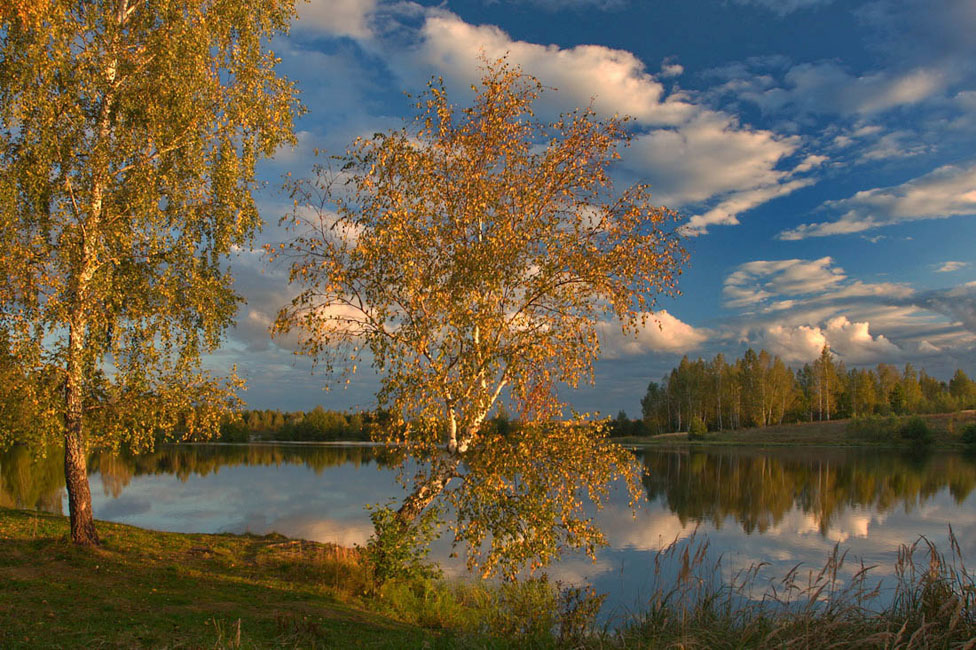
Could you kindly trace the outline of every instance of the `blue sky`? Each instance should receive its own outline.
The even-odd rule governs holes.
[[[356,136],[399,127],[411,112],[405,91],[418,91],[431,76],[443,76],[455,102],[464,103],[469,84],[478,79],[478,55],[507,56],[550,87],[540,107],[543,117],[591,103],[598,113],[633,115],[638,135],[614,172],[619,182],[648,181],[657,201],[687,216],[689,263],[680,281],[681,297],[660,302],[655,320],[636,337],[625,337],[610,325],[603,328],[603,359],[597,364],[596,385],[562,395],[578,409],[636,414],[648,380],[658,379],[685,354],[738,356],[747,346],[764,347],[796,367],[814,358],[825,342],[850,366],[911,362],[946,380],[957,366],[976,375],[976,65],[976,1],[964,0],[490,0],[395,2],[380,0],[314,0],[303,7],[290,35],[273,42],[282,73],[297,82],[308,112],[298,121],[299,145],[262,164],[260,172],[270,188],[258,197],[267,226],[260,242],[279,242],[284,236],[274,225],[289,206],[276,189],[283,173],[308,174],[315,148],[341,152]],[[244,399],[255,408],[371,408],[378,380],[367,371],[354,377],[349,388],[321,392],[328,380],[292,354],[290,340],[270,341],[266,329],[276,311],[294,294],[281,267],[268,267],[258,253],[233,259],[237,288],[247,299],[223,349],[211,359],[217,369],[235,363],[250,385]]]

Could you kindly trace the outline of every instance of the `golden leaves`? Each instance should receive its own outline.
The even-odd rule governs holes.
[[[303,232],[287,248],[292,259],[291,276],[304,290],[279,316],[278,330],[300,329],[304,351],[322,361],[328,370],[350,370],[356,359],[346,359],[349,348],[368,349],[381,378],[380,404],[391,409],[402,425],[386,440],[408,445],[408,452],[434,463],[427,475],[417,478],[415,496],[440,489],[439,464],[464,462],[463,480],[449,493],[459,517],[457,534],[474,552],[489,543],[481,568],[506,572],[533,559],[546,563],[564,544],[591,549],[602,537],[581,513],[581,496],[598,501],[607,483],[620,474],[633,481],[632,460],[588,424],[557,425],[563,406],[555,387],[590,379],[598,348],[596,324],[608,316],[633,326],[653,304],[656,294],[672,292],[685,255],[677,235],[674,212],[653,205],[646,187],[638,185],[617,193],[608,170],[629,137],[622,118],[599,121],[591,109],[576,110],[548,124],[535,117],[531,107],[544,89],[539,81],[503,59],[486,63],[471,105],[460,110],[450,102],[442,80],[433,80],[416,103],[417,117],[405,129],[354,141],[344,155],[334,158],[338,171],[319,167],[317,176],[290,185],[298,207],[284,220]],[[488,415],[506,395],[521,415],[524,424],[509,439],[486,430]],[[336,307],[358,311],[355,332],[333,326]],[[358,233],[354,241],[332,236],[337,223]]]
[[[49,0],[6,0],[0,6],[0,25],[6,22],[17,23],[23,28],[30,29],[38,27],[51,9]]]
[[[191,433],[216,428],[213,411],[232,406],[239,381],[220,382],[199,371],[201,353],[215,348],[238,307],[225,257],[232,251],[249,246],[260,221],[251,193],[256,159],[292,137],[291,120],[298,107],[292,85],[274,73],[275,60],[262,45],[294,14],[292,1],[260,0],[246,4],[196,2],[186,12],[149,2],[87,3],[13,0],[2,4],[0,43],[0,191],[0,271],[6,279],[0,291],[0,335],[9,337],[18,375],[39,382],[48,374],[57,375],[63,389],[39,396],[54,413],[42,426],[63,430],[66,416],[77,423],[79,408],[94,442],[148,444],[165,429]],[[8,21],[31,22],[31,30],[7,28]],[[64,391],[65,375],[70,375],[68,385],[82,391]],[[71,405],[64,403],[67,392],[76,393]]]

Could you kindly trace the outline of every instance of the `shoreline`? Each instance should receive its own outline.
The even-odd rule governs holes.
[[[626,436],[611,439],[625,446],[656,447],[673,447],[768,446],[872,448],[877,449],[912,449],[910,442],[893,435],[886,439],[871,438],[848,431],[848,425],[857,420],[849,419],[785,424],[714,432],[710,432],[701,440],[689,440],[686,432],[665,433],[652,436]],[[920,417],[930,426],[933,436],[931,443],[924,449],[963,452],[970,448],[959,440],[962,427],[976,423],[976,409],[951,413],[927,414],[915,416],[901,416],[901,418]]]

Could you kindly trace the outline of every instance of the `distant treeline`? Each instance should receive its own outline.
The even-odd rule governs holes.
[[[765,351],[747,350],[742,358],[729,362],[720,353],[710,361],[685,357],[661,382],[651,382],[642,401],[642,420],[633,422],[621,414],[613,425],[617,435],[652,434],[687,430],[694,424],[712,430],[720,430],[873,415],[902,415],[949,412],[976,407],[976,384],[960,368],[948,382],[936,379],[907,363],[902,370],[883,362],[873,369],[849,369],[825,347],[817,360],[796,370],[789,367],[778,357]]]
[[[381,412],[349,413],[324,409],[321,405],[308,412],[284,412],[277,410],[244,410],[239,417],[221,424],[220,440],[226,442],[243,442],[256,440],[307,441],[370,441],[370,432],[388,420],[388,416]]]

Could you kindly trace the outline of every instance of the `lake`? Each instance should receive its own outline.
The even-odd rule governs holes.
[[[948,552],[950,524],[967,565],[976,565],[976,461],[970,456],[937,452],[921,456],[876,449],[807,448],[783,449],[660,449],[634,450],[645,471],[643,482],[645,497],[634,517],[622,489],[596,517],[611,543],[593,561],[573,554],[547,570],[551,578],[572,584],[588,583],[608,596],[605,615],[618,618],[639,610],[651,590],[655,552],[671,542],[700,544],[707,539],[709,558],[720,559],[723,578],[759,562],[766,562],[762,575],[773,580],[798,564],[818,570],[836,545],[849,553],[842,575],[851,575],[864,561],[877,579],[890,578],[899,548],[923,536]],[[404,493],[379,449],[352,445],[251,444],[244,445],[198,444],[160,447],[153,453],[136,456],[92,455],[90,465],[95,518],[155,529],[180,532],[270,532],[348,546],[365,543],[372,529],[364,506],[401,498]],[[61,458],[54,454],[36,461],[21,447],[0,455],[0,505],[67,513]],[[432,556],[443,564],[448,575],[465,575],[461,561],[449,559],[450,544],[443,540],[436,544]]]

